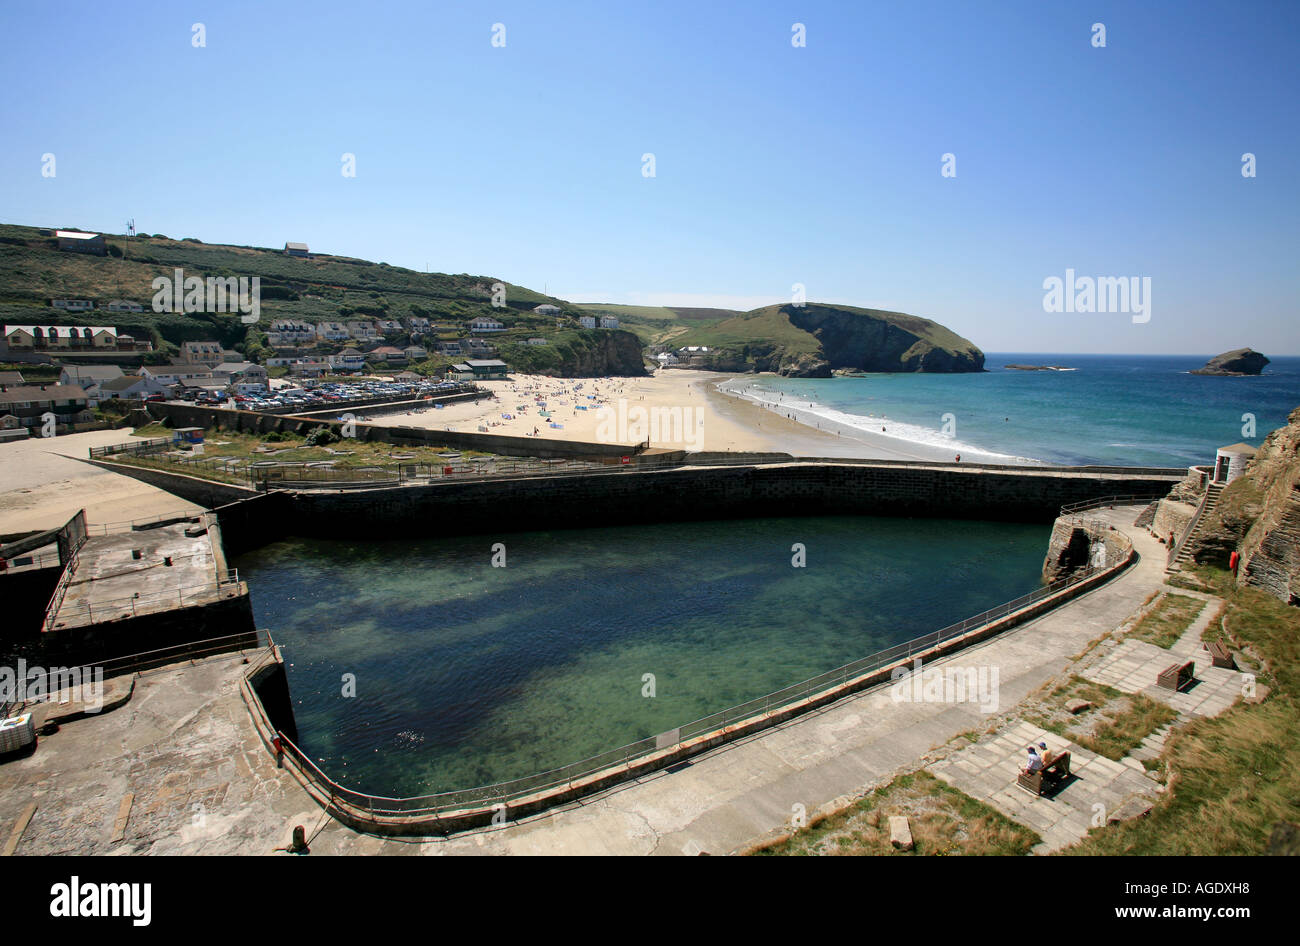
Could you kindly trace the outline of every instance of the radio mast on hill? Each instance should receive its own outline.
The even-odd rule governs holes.
[[[133,237],[136,235],[136,230],[134,220],[133,218],[128,221],[126,225],[127,231],[127,235]]]

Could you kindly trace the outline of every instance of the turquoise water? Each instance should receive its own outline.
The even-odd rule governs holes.
[[[1209,356],[1133,356],[1034,354],[988,354],[985,374],[878,374],[859,378],[795,379],[764,376],[749,381],[771,391],[808,398],[824,417],[844,423],[843,414],[862,429],[878,431],[884,418],[891,434],[922,443],[954,445],[944,438],[944,414],[954,415],[956,450],[966,449],[1065,464],[1150,465],[1182,466],[1212,463],[1217,447],[1244,441],[1257,445],[1269,431],[1285,424],[1288,413],[1300,405],[1300,358],[1274,358],[1261,376],[1242,378],[1203,377],[1187,373],[1202,366]],[[1004,368],[1011,363],[1072,366],[1073,371],[1017,371]],[[1245,429],[1244,414],[1255,415],[1255,435]]]
[[[841,517],[705,522],[410,541],[284,541],[243,556],[235,563],[250,583],[256,618],[283,646],[302,748],[336,780],[372,794],[406,795],[467,788],[550,770],[670,729],[958,621],[1036,588],[1050,530],[1047,525]],[[506,568],[490,566],[494,542],[505,544]],[[806,546],[806,568],[791,567],[793,543]],[[343,696],[344,674],[355,674],[356,697]],[[654,674],[655,697],[644,697],[645,674]]]

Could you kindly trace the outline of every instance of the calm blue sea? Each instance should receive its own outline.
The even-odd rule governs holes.
[[[1207,356],[1138,356],[996,353],[987,355],[986,374],[876,374],[858,378],[792,379],[764,376],[752,381],[767,390],[806,398],[828,417],[855,415],[865,430],[879,429],[881,419],[891,421],[890,435],[905,434],[920,443],[944,443],[944,414],[952,414],[957,442],[979,450],[1061,464],[1182,465],[1212,462],[1217,447],[1242,441],[1257,445],[1269,431],[1285,424],[1288,413],[1300,404],[1300,357],[1274,357],[1261,376],[1241,378],[1205,377],[1188,373],[1208,361]],[[1062,365],[1073,371],[1007,371],[1006,364]]]
[[[285,654],[301,747],[335,779],[368,792],[406,794],[461,789],[543,772],[639,740],[790,685],[983,611],[1038,588],[1050,525],[845,516],[691,522],[480,537],[449,534],[421,541],[283,541],[242,556],[235,563],[250,583],[258,626],[270,628]],[[508,568],[492,568],[490,543],[500,539],[508,549]],[[807,548],[806,567],[791,567],[794,542]],[[355,693],[344,693],[345,674],[354,675]],[[652,697],[645,689],[648,673],[656,683]]]

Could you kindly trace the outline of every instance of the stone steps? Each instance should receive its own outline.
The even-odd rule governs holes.
[[[1207,499],[1199,511],[1195,522],[1168,565],[1166,571],[1171,572],[1179,570],[1190,557],[1190,549],[1193,545],[1193,539],[1197,538],[1202,534],[1208,515],[1215,507],[1225,485],[1211,482],[1207,487]]]

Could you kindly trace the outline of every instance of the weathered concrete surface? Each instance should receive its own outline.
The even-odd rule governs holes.
[[[215,547],[205,525],[186,522],[138,531],[88,536],[66,576],[65,592],[47,630],[61,630],[105,620],[114,620],[207,601],[218,593],[218,561],[222,551]],[[196,536],[185,533],[202,529]]]
[[[16,854],[204,853],[267,853],[278,844],[284,822],[303,806],[296,783],[281,771],[255,735],[237,684],[246,668],[241,656],[233,655],[142,674],[128,703],[110,712],[66,723],[53,735],[40,737],[34,754],[0,764],[0,832],[7,833],[29,803],[37,809],[16,847]],[[121,842],[111,841],[125,795],[134,794]]]
[[[975,703],[898,702],[887,686],[856,695],[760,734],[719,748],[673,771],[666,771],[520,822],[443,839],[383,839],[360,835],[327,819],[285,770],[279,770],[259,739],[238,691],[240,661],[227,658],[141,677],[130,705],[101,718],[76,721],[42,742],[33,756],[0,766],[0,834],[9,830],[32,800],[40,806],[17,848],[19,854],[80,850],[105,851],[125,793],[136,795],[122,848],[143,853],[265,853],[286,843],[294,823],[306,826],[313,853],[540,854],[686,854],[731,852],[788,824],[797,804],[809,812],[842,802],[901,771],[919,767],[931,750],[989,720]],[[994,712],[1004,712],[1065,668],[1088,642],[1113,630],[1164,580],[1163,546],[1131,525],[1138,507],[1098,512],[1127,531],[1145,558],[1115,580],[1032,622],[936,664],[999,669],[999,700]],[[204,826],[191,823],[195,803],[203,804]]]
[[[0,446],[0,534],[59,527],[84,507],[90,523],[107,523],[154,516],[174,511],[199,512],[199,507],[137,480],[95,468],[81,461],[87,456],[89,448],[130,441],[130,429],[96,431],[49,438],[36,438]]]

